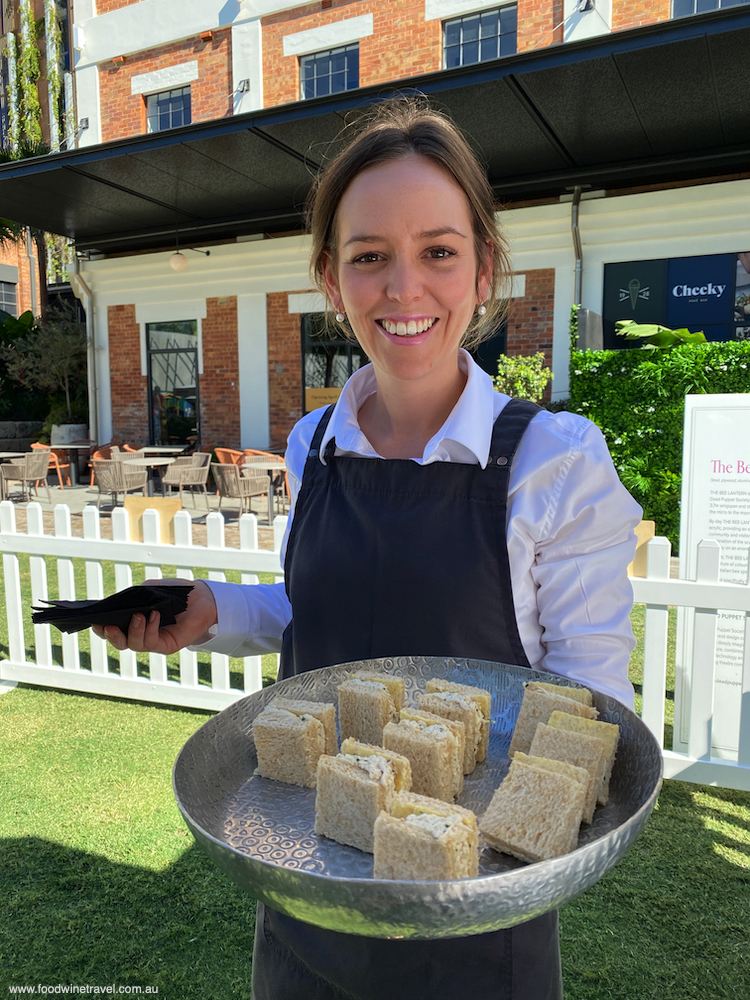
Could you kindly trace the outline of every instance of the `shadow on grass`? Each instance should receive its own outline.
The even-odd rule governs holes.
[[[74,984],[156,987],[167,1000],[249,1000],[256,901],[235,887],[196,846],[191,847],[172,866],[160,871],[114,863],[101,857],[33,837],[0,841],[1,862],[0,889],[4,912],[0,926],[0,992],[7,996],[8,986]]]
[[[656,808],[642,834],[625,857],[598,884],[561,910],[562,945],[566,1000],[737,1000],[750,996],[750,839],[748,832],[750,794],[666,780]]]

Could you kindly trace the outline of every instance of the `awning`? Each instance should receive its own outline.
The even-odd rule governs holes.
[[[497,194],[505,201],[560,195],[578,185],[609,189],[750,171],[750,99],[747,92],[750,10],[743,7],[658,24],[402,81],[387,88],[379,86],[29,160],[0,166],[0,215],[71,237],[82,251],[127,252],[171,245],[177,228],[183,245],[301,228],[303,203],[314,171],[338,146],[342,129],[355,112],[399,90],[424,92],[475,140]]]

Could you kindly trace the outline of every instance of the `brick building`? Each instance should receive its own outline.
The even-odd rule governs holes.
[[[608,323],[604,300],[629,285],[622,266],[648,261],[667,273],[672,261],[717,258],[716,267],[750,246],[748,160],[706,158],[704,166],[688,167],[677,137],[667,151],[677,165],[671,171],[659,166],[659,125],[645,121],[647,136],[626,167],[604,168],[620,153],[597,109],[597,89],[621,35],[623,58],[666,42],[681,25],[713,25],[723,13],[695,16],[695,0],[328,0],[302,4],[275,0],[70,0],[65,35],[74,87],[74,138],[53,166],[68,215],[47,204],[46,227],[75,237],[82,254],[73,283],[86,308],[96,345],[91,398],[98,438],[143,442],[187,434],[193,424],[200,427],[202,446],[279,447],[304,410],[332,398],[361,358],[347,342],[321,345],[322,298],[311,288],[299,211],[310,164],[320,163],[336,132],[307,116],[334,107],[340,129],[364,87],[371,102],[383,91],[439,79],[449,107],[453,79],[470,81],[477,99],[465,98],[462,126],[479,141],[509,131],[505,160],[526,142],[527,160],[514,165],[512,184],[496,184],[513,250],[514,277],[507,322],[482,355],[489,369],[501,350],[513,354],[543,351],[555,370],[554,397],[567,395],[568,312],[576,297]],[[542,90],[519,86],[510,66],[545,67],[545,54],[564,70],[570,114],[551,124]],[[622,115],[643,121],[661,96],[635,73],[621,99]],[[300,168],[283,209],[267,213],[263,190],[271,191],[291,146]],[[259,193],[237,200],[238,181],[261,136],[267,164],[252,175]],[[493,79],[504,84],[534,121],[527,136],[509,100],[490,94]],[[737,122],[748,112],[721,112],[724,146],[739,142]],[[711,80],[698,80],[681,113],[711,98]],[[603,137],[579,180],[577,147],[595,146],[598,131]],[[523,185],[524,170],[546,158],[545,180]],[[750,334],[727,318],[716,339]],[[169,427],[157,412],[167,396],[173,419]],[[504,170],[483,145],[491,176]],[[747,33],[749,8],[732,15]],[[656,302],[637,293],[631,311]],[[85,199],[91,224],[75,221]],[[172,270],[178,248],[185,270]],[[230,143],[237,147],[231,164],[224,153]],[[583,249],[576,257],[572,225]]]

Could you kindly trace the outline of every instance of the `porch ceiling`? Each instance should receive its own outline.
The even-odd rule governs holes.
[[[399,90],[424,92],[471,136],[487,165],[491,181],[501,200],[514,200],[560,195],[576,185],[611,188],[710,176],[727,176],[750,169],[750,102],[747,95],[747,54],[750,49],[750,8],[738,7],[540,50],[466,68],[403,80]],[[114,253],[162,247],[173,242],[176,226],[183,244],[299,229],[302,224],[302,208],[313,172],[339,146],[341,130],[353,114],[393,93],[395,88],[369,87],[352,92],[0,166],[0,215],[75,239],[78,249]]]

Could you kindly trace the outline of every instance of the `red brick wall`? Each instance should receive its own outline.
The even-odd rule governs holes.
[[[39,273],[35,247],[32,241],[32,250],[33,256],[30,264],[26,249],[26,240],[24,236],[20,242],[0,245],[0,262],[18,268],[18,281],[16,289],[18,315],[32,309],[32,301],[30,271],[33,267],[35,283],[37,290],[37,314],[39,310]]]
[[[519,0],[517,22],[517,51],[521,52],[562,42],[563,38],[563,26],[558,27],[564,19],[563,8],[563,0]]]
[[[202,325],[203,373],[200,377],[200,387],[201,448],[205,451],[217,446],[240,448],[240,402],[239,379],[237,296],[206,299],[207,313]]]
[[[127,56],[124,63],[105,62],[99,66],[100,106],[102,141],[108,142],[144,133],[146,129],[143,95],[131,95],[131,77],[167,68],[198,59],[199,77],[191,83],[191,106],[192,122],[200,119],[209,120],[226,116],[231,113],[232,103],[229,94],[232,89],[231,58],[231,28],[213,32],[212,40],[203,42],[200,38],[187,39],[157,48],[143,50],[139,53]]]
[[[554,269],[529,270],[525,273],[526,285],[524,298],[511,298],[507,321],[507,341],[506,352],[509,356],[528,355],[543,351],[548,365],[552,359],[555,277]]]
[[[613,3],[612,18],[612,30],[621,30],[650,24],[671,19],[671,0],[617,0]]]
[[[290,314],[288,310],[288,294],[299,294],[283,292],[267,294],[267,336],[268,340],[270,445],[275,448],[282,448],[291,429],[302,415],[301,318],[299,314]]]
[[[96,15],[100,15],[115,10],[136,4],[141,0],[96,0],[95,7]]]
[[[135,304],[108,306],[108,323],[110,378],[113,428],[112,438],[115,442],[126,443],[136,446],[147,444],[149,439],[147,378],[141,372],[140,328],[135,316]]]
[[[264,105],[268,107],[296,101],[299,97],[299,80],[298,57],[283,55],[283,36],[359,16],[363,13],[372,13],[374,18],[374,34],[360,40],[360,86],[387,82],[442,69],[442,33],[440,20],[424,21],[424,0],[373,0],[363,11],[358,3],[335,4],[331,9],[321,10],[319,4],[307,5],[262,19],[263,40]]]

